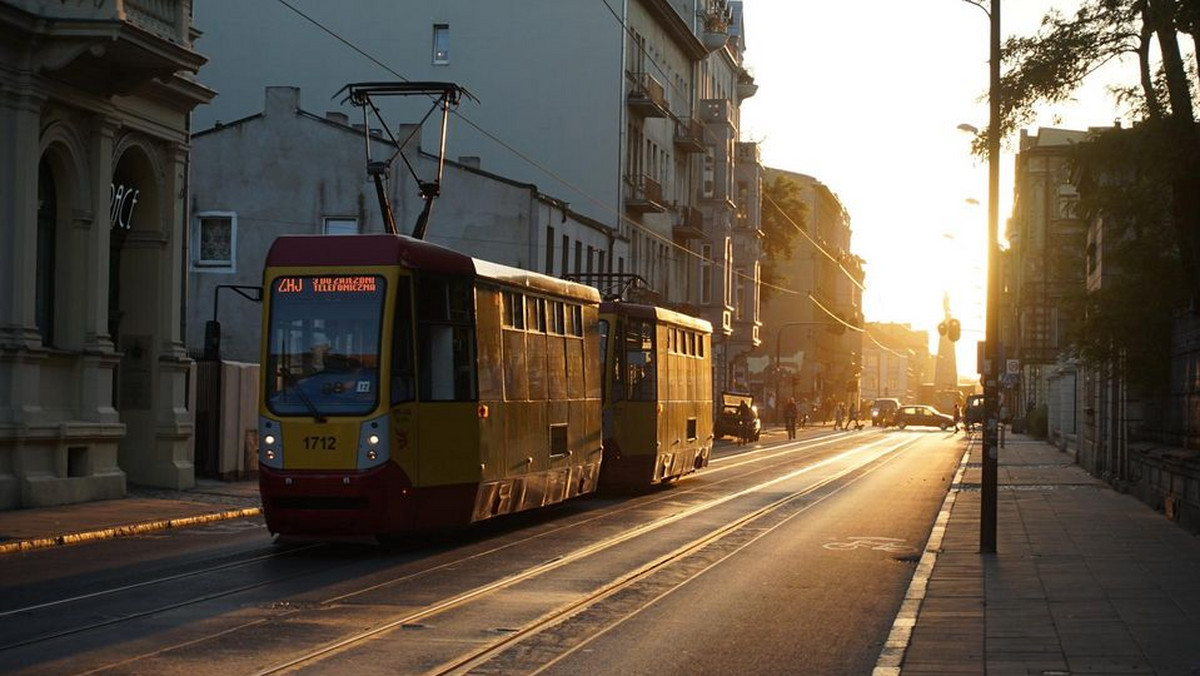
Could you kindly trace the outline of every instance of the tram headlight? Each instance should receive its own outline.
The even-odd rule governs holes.
[[[389,443],[390,435],[388,414],[380,417],[365,421],[361,424],[358,448],[358,469],[370,469],[381,465],[388,461],[390,454]]]
[[[283,469],[283,456],[282,429],[278,421],[260,415],[259,424],[259,437],[261,441],[259,449],[259,460],[263,465],[276,469]]]

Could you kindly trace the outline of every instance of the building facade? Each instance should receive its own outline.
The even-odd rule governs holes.
[[[0,159],[0,270],[4,283],[0,298],[0,509],[58,504],[123,496],[127,482],[184,489],[194,483],[188,389],[191,364],[183,345],[189,112],[214,94],[193,79],[206,59],[194,50],[191,0],[121,0],[97,3],[8,0],[0,2]]]
[[[851,252],[850,216],[838,197],[830,188],[812,176],[770,168],[765,171],[768,181],[780,175],[799,185],[801,198],[807,208],[807,230],[795,239],[792,257],[782,270],[785,290],[774,294],[763,310],[764,345],[778,364],[761,363],[765,368],[754,377],[769,388],[772,380],[786,385],[795,382],[801,396],[819,407],[857,400],[862,395],[860,381],[864,373],[864,340],[861,295],[865,275],[862,259]]]
[[[756,90],[744,63],[745,38],[741,3],[722,0],[637,0],[616,4],[553,0],[530,0],[519,5],[461,0],[425,0],[398,5],[380,0],[357,1],[350,12],[315,0],[299,0],[292,10],[277,3],[208,3],[199,14],[206,51],[214,57],[204,76],[222,95],[195,115],[199,130],[257,111],[263,86],[285,81],[316,97],[332,95],[349,82],[388,80],[452,81],[466,88],[479,102],[464,102],[451,122],[446,156],[476,158],[479,167],[557,196],[569,210],[612,229],[611,242],[629,241],[629,254],[596,248],[580,268],[599,274],[638,275],[649,293],[642,298],[701,316],[715,324],[715,388],[725,387],[729,355],[758,343],[757,260],[759,253],[756,192],[760,183],[757,149],[740,145],[740,102]],[[416,120],[424,112],[398,103],[385,109],[389,119]],[[320,30],[313,21],[354,42],[358,52]],[[349,115],[360,113],[334,98],[329,109]],[[554,256],[544,249],[529,258],[540,261]]]
[[[1016,164],[1013,211],[1007,235],[1009,242],[1006,301],[1010,304],[1000,312],[1012,325],[1001,332],[1012,337],[1012,342],[1004,346],[1006,359],[1019,359],[1020,376],[1009,397],[1013,415],[1019,418],[1039,407],[1046,407],[1048,399],[1048,380],[1061,354],[1069,348],[1069,329],[1079,318],[1080,308],[1070,300],[1081,297],[1085,284],[1085,250],[1086,228],[1074,209],[1079,199],[1069,163],[1070,148],[1087,139],[1087,132],[1044,128],[1034,135],[1022,129]]]
[[[921,387],[932,374],[931,368],[934,358],[929,352],[929,335],[927,331],[913,330],[909,324],[883,323],[866,323],[866,332],[872,337],[863,344],[862,396],[864,400],[872,400],[884,397],[897,398],[903,403],[919,403]]]

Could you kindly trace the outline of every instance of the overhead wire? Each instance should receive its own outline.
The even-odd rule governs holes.
[[[459,110],[453,110],[452,114],[484,136],[545,174],[578,193],[603,210],[613,214],[621,221],[642,232],[647,236],[694,257],[699,261],[725,267],[726,262],[705,256],[625,216],[621,211],[602,201],[536,160],[517,149],[473,121]],[[282,5],[336,40],[393,75],[402,81],[409,82],[409,78],[293,5],[287,0],[276,0]],[[731,274],[787,294],[800,295],[796,290],[771,284],[731,269]],[[606,1],[602,1],[624,29],[625,24]],[[654,60],[652,55],[645,55],[665,74],[660,65]]]

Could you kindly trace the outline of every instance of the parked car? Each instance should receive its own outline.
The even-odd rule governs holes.
[[[757,441],[761,434],[761,421],[759,417],[757,407],[754,403],[752,395],[743,393],[722,392],[722,406],[714,421],[714,436],[719,439],[725,436],[737,437],[741,436],[751,441]],[[752,417],[748,416],[743,420],[743,403],[748,408]]]
[[[968,396],[963,411],[963,424],[968,431],[977,425],[982,428],[984,421],[984,398],[982,394],[978,394]]]
[[[872,426],[888,427],[892,423],[893,416],[900,406],[900,399],[892,398],[881,398],[875,400],[871,407],[871,422]]]
[[[954,426],[953,417],[939,411],[930,405],[902,405],[895,413],[893,421],[898,428],[903,429],[907,426],[933,426],[945,430]]]

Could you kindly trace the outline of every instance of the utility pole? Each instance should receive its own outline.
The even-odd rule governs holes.
[[[982,462],[980,528],[980,553],[996,553],[998,458],[1000,345],[998,326],[999,308],[999,263],[998,259],[1000,116],[1000,0],[990,0],[990,38],[989,127],[987,141],[989,180],[988,189],[987,290],[985,324],[984,399],[985,421],[982,448]]]

